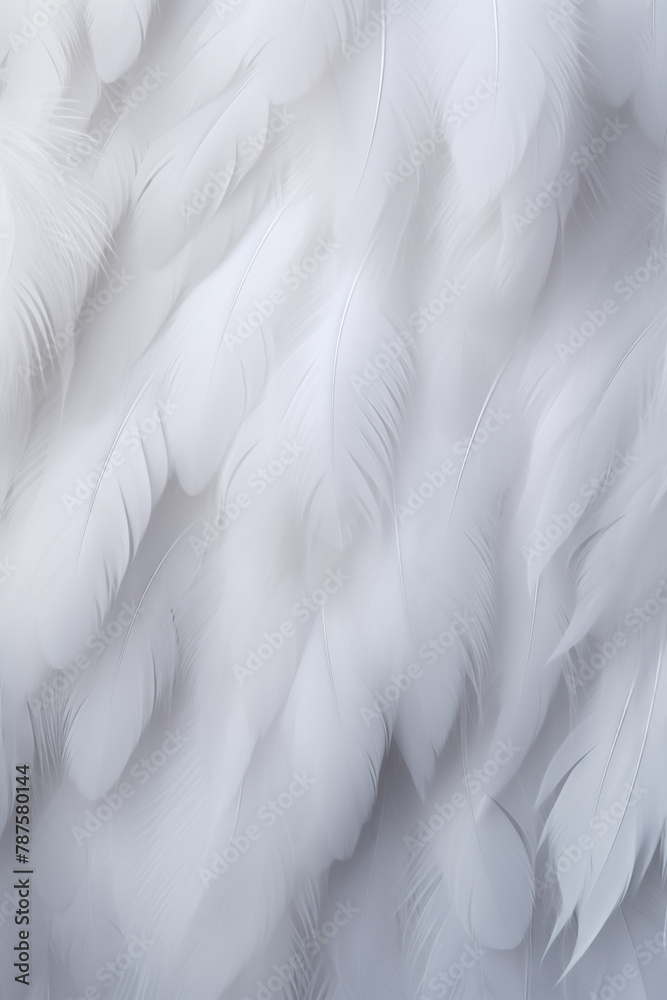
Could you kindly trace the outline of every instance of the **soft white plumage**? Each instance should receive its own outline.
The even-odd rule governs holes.
[[[1,996],[101,1000],[426,1000],[658,999],[663,995],[666,960],[667,543],[665,456],[667,6],[659,0],[8,0],[0,13],[0,789]],[[16,974],[16,766],[31,766],[30,985]]]

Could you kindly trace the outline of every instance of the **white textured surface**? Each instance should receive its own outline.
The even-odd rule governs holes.
[[[667,439],[665,161],[667,126],[667,3],[663,0],[57,0],[3,0],[0,12],[0,649],[0,895],[1,997],[45,1000],[592,1000],[662,1000],[665,987],[667,761]],[[15,766],[31,764],[30,986],[15,981]]]

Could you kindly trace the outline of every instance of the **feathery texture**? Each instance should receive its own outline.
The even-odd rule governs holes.
[[[5,0],[0,11],[0,840],[0,996],[103,1000],[510,1000],[660,1000],[667,961],[667,793],[661,776],[667,749],[666,274],[667,5],[661,0],[100,0]],[[29,873],[29,911],[18,893]]]

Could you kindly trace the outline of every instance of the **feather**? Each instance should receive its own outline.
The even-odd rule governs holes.
[[[108,83],[117,79],[130,69],[138,57],[146,37],[148,23],[155,5],[155,0],[122,0],[113,7],[99,0],[87,0],[87,21],[88,33],[98,74],[101,80]]]
[[[15,766],[30,763],[30,990],[2,973],[1,995],[90,996],[144,1000],[318,1000],[599,998],[654,1000],[663,995],[667,802],[660,777],[665,748],[665,224],[665,9],[651,0],[423,0],[197,0],[159,5],[151,0],[7,0],[0,11],[0,805],[5,861],[21,829]],[[0,902],[0,952],[16,955],[10,910],[11,888]]]

